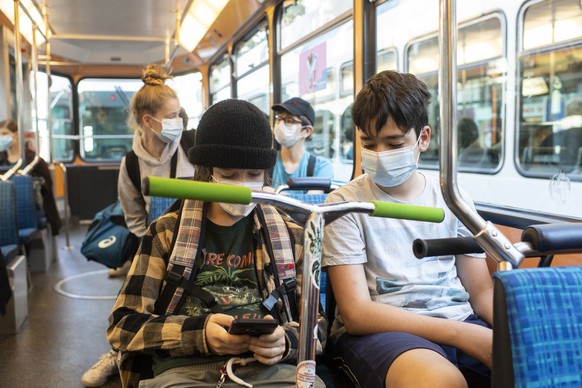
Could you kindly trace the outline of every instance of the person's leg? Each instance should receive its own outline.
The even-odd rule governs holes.
[[[89,387],[98,387],[106,383],[109,378],[119,373],[117,363],[116,361],[118,352],[112,349],[108,353],[101,355],[99,360],[88,370],[83,375],[81,380],[84,386]]]
[[[365,336],[351,336],[345,333],[339,337],[332,349],[334,359],[339,362],[340,368],[351,378],[353,383],[359,387],[385,387],[389,369],[392,376],[396,379],[395,383],[402,381],[409,383],[408,376],[413,376],[413,384],[407,386],[418,386],[419,382],[425,381],[430,382],[431,388],[435,388],[433,371],[443,370],[443,377],[445,382],[443,386],[455,387],[455,384],[447,385],[451,374],[451,381],[456,382],[458,375],[464,383],[462,376],[455,366],[450,363],[441,347],[420,337],[408,333],[392,332]],[[393,368],[393,363],[399,358],[398,364]],[[436,364],[440,365],[438,369],[430,367]],[[392,383],[388,386],[399,386]]]
[[[385,382],[385,387],[390,388],[402,387],[453,388],[457,387],[462,388],[467,388],[467,383],[459,369],[440,354],[432,350],[426,349],[412,349],[403,353],[396,358],[389,367]]]

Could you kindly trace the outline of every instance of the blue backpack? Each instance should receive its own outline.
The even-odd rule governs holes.
[[[112,268],[117,268],[122,266],[125,261],[129,259],[136,253],[139,243],[139,239],[129,231],[126,225],[121,204],[117,200],[116,202],[99,211],[95,216],[88,230],[81,247],[81,253],[89,260],[98,262]]]
[[[121,267],[127,260],[131,260],[139,248],[139,238],[129,231],[125,222],[123,211],[120,202],[116,201],[96,214],[88,230],[81,247],[81,253],[89,260],[98,262],[112,268]],[[141,176],[138,158],[135,152],[131,151],[126,154],[125,163],[129,177],[138,192],[141,192]],[[194,145],[195,137],[195,131],[183,131],[180,144],[185,153]],[[170,176],[175,178],[177,166],[178,152],[175,152],[171,160],[171,169]],[[157,208],[169,202],[163,200],[155,209],[158,217],[163,210]],[[145,206],[145,199],[143,205]]]

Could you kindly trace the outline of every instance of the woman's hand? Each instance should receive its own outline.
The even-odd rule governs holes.
[[[254,353],[254,357],[261,363],[267,365],[273,365],[280,361],[284,355],[286,347],[286,343],[285,332],[282,326],[278,325],[274,332],[270,334],[266,334],[256,337],[250,337],[249,341],[248,350]],[[273,318],[269,315],[264,317],[271,320]]]
[[[205,333],[207,345],[210,351],[215,354],[218,355],[240,354],[249,351],[249,344],[250,336],[246,335],[232,335],[228,333],[228,328],[234,319],[232,316],[221,314],[211,314],[206,325]]]

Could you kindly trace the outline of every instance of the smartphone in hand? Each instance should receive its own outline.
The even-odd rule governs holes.
[[[230,334],[240,335],[244,335],[259,336],[265,334],[269,334],[273,333],[278,325],[278,321],[274,319],[235,319],[231,324],[229,331]]]

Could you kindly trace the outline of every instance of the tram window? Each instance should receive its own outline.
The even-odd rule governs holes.
[[[268,31],[264,25],[260,29],[249,38],[238,43],[235,47],[235,72],[237,77],[241,77],[262,64],[267,63],[269,59],[268,38]]]
[[[525,11],[523,24],[522,45],[522,50],[527,50],[567,41],[578,39],[582,36],[582,3],[578,0],[547,0],[528,7]]]
[[[386,70],[398,70],[398,61],[396,48],[397,44],[396,40],[399,35],[395,30],[394,23],[390,20],[395,16],[388,11],[398,5],[396,2],[388,1],[381,4],[376,7],[376,27],[376,45],[378,49],[376,57],[376,72],[380,72]]]
[[[49,103],[51,107],[51,115],[53,146],[52,154],[53,160],[64,162],[73,160],[75,152],[74,143],[73,111],[72,88],[72,82],[67,78],[52,74],[50,80],[50,102],[47,100],[48,96],[47,88],[49,83],[47,74],[43,72],[38,72],[37,76],[38,88],[37,86],[38,100],[38,124],[40,151],[39,154],[46,160],[50,160],[49,144],[47,124],[47,115]]]
[[[347,147],[341,126],[341,117],[345,110],[353,101],[353,93],[346,93],[350,90],[346,86],[347,81],[353,78],[353,23],[349,21],[281,55],[281,63],[282,101],[298,96],[311,103],[316,113],[316,120],[313,133],[306,143],[307,149],[314,154],[330,158],[334,167],[334,179],[343,182],[350,181],[352,172],[352,161],[341,157],[341,149]]]
[[[353,94],[354,74],[353,61],[343,64],[340,69],[340,86],[341,88],[340,93],[342,97],[348,95]]]
[[[579,41],[582,36],[582,11],[577,0],[554,0],[540,2],[529,7],[523,11],[523,29],[519,59],[519,83],[521,92],[519,96],[519,126],[517,136],[518,168],[523,175],[544,178],[563,172],[572,180],[582,181],[582,46]]]
[[[458,35],[458,59],[459,69],[457,79],[457,116],[460,125],[458,137],[459,153],[459,170],[475,172],[494,172],[502,163],[502,141],[505,124],[503,105],[506,75],[506,63],[501,18],[494,14],[460,27]],[[437,36],[414,42],[407,47],[407,58],[409,70],[426,83],[433,96],[429,109],[429,124],[432,130],[430,148],[421,155],[420,165],[425,168],[438,168],[440,135],[438,87],[438,43]],[[461,133],[470,133],[462,128],[470,120],[475,128],[476,133],[470,144],[464,144]]]
[[[132,147],[133,134],[127,123],[131,96],[143,85],[142,80],[134,79],[110,79],[86,78],[78,82],[79,108],[79,114],[81,142],[80,150],[82,158],[87,161],[119,161]]]
[[[175,90],[178,96],[181,105],[185,110],[188,116],[188,125],[187,129],[193,129],[197,128],[199,120],[203,113],[203,104],[202,97],[203,93],[202,76],[200,72],[196,72],[188,74],[175,76],[167,81],[168,86]]]
[[[228,54],[225,54],[221,60],[221,61],[215,64],[210,67],[210,95],[212,104],[227,99],[231,97],[230,87],[231,83],[231,71],[230,62]]]
[[[268,115],[270,114],[269,97],[269,66],[263,66],[242,78],[237,81],[237,98],[249,101]]]
[[[268,57],[269,53],[268,44],[268,32],[264,23],[258,31],[249,38],[238,43],[235,48],[235,66],[237,98],[249,101],[267,114],[270,114],[269,97],[269,81],[270,77],[269,72]]]
[[[520,123],[518,136],[518,158],[522,173],[529,176],[547,177],[548,173],[555,174],[562,170],[576,180],[582,180],[582,163],[580,159],[582,147],[582,45],[543,53],[521,55],[520,60],[521,95],[520,102]]]
[[[283,49],[323,26],[349,10],[353,7],[353,0],[321,0],[317,1],[301,0],[287,0],[283,2],[283,9],[280,26],[280,43],[279,48]]]
[[[397,58],[397,54],[396,49],[392,48],[390,49],[384,49],[378,52],[376,60],[377,62],[377,73],[385,70],[398,70]]]

